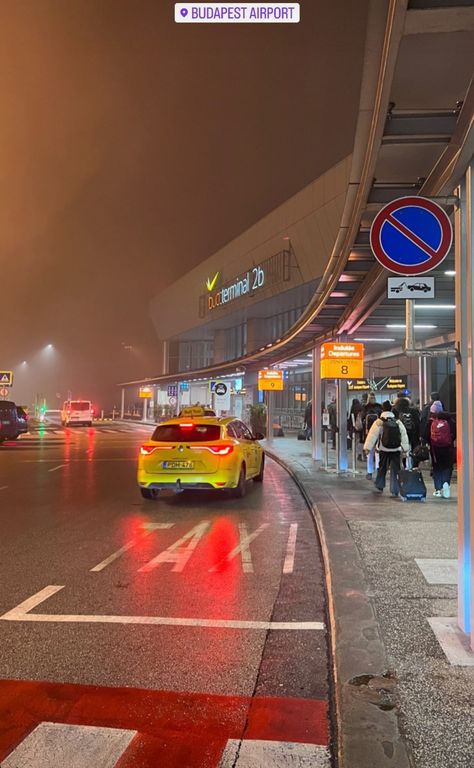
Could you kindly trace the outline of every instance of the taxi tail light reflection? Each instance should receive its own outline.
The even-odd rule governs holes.
[[[234,446],[230,444],[228,445],[202,446],[189,446],[194,450],[207,450],[216,455],[224,456],[228,455],[233,452]]]
[[[171,450],[176,446],[164,445],[159,446],[155,445],[142,445],[140,448],[140,454],[146,456],[152,454],[156,450]]]

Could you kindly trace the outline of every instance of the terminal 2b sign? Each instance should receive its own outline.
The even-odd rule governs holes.
[[[320,374],[322,379],[356,379],[363,377],[364,355],[364,345],[361,343],[339,342],[327,342],[321,345],[321,351]]]
[[[209,292],[208,299],[208,309],[211,311],[217,308],[240,298],[246,295],[251,295],[256,291],[262,288],[265,283],[265,270],[260,266],[255,266],[229,284],[213,291],[214,283],[216,277],[211,281],[207,281],[206,285]]]

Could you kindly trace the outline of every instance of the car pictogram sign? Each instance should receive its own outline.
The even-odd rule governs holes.
[[[436,268],[448,254],[452,241],[452,227],[448,215],[438,204],[426,198],[414,196],[407,196],[393,201],[387,205],[378,213],[373,222],[370,233],[370,241],[372,252],[381,265],[395,274],[406,276],[423,274]]]

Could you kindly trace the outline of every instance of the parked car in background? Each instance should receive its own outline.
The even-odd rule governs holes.
[[[16,406],[19,430],[19,434],[23,434],[29,432],[28,425],[28,415],[26,410],[24,406]]]
[[[18,438],[19,434],[23,431],[27,431],[27,428],[23,429],[24,425],[20,424],[21,419],[18,414],[17,407],[14,402],[5,400],[0,402],[0,444],[7,440],[13,440]]]

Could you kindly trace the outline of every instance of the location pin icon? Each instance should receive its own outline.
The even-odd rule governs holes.
[[[182,8],[180,12],[183,18],[187,17],[188,11],[186,8]]]

